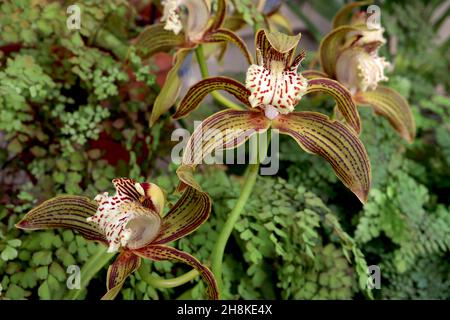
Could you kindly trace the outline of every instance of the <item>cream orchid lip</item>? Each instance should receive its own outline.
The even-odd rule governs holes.
[[[163,14],[161,21],[165,22],[164,30],[172,31],[177,35],[183,30],[187,37],[190,41],[197,41],[201,39],[207,28],[210,15],[210,9],[207,3],[203,0],[162,0],[163,9]],[[183,9],[186,9],[187,13],[183,12]]]
[[[109,196],[107,192],[97,195],[94,200],[98,202],[97,212],[86,220],[92,222],[98,225],[105,235],[109,245],[108,252],[116,252],[122,247],[133,249],[137,249],[146,245],[156,238],[161,228],[161,217],[159,213],[162,209],[163,204],[160,199],[163,197],[162,192],[155,184],[145,184],[147,191],[139,182],[132,185],[121,185],[119,181],[115,183],[116,191],[115,195]]]
[[[251,65],[248,70],[246,76],[246,88],[250,91],[249,102],[252,108],[260,107],[265,110],[270,109],[265,114],[271,120],[279,114],[287,114],[293,111],[296,104],[306,92],[307,88],[307,80],[302,75],[297,73],[297,65],[292,68],[285,65],[282,61],[272,60],[269,65],[271,68],[267,69],[262,65]],[[273,108],[277,111],[276,116]]]

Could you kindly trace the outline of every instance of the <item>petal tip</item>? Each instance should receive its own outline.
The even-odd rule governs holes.
[[[29,223],[25,220],[21,220],[21,221],[15,224],[15,226],[16,228],[25,230],[28,229],[29,225]]]

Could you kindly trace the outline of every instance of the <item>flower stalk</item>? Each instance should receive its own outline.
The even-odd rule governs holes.
[[[136,272],[141,276],[142,280],[152,287],[157,288],[174,288],[185,284],[189,282],[199,276],[199,272],[194,269],[177,277],[169,279],[160,278],[151,274],[149,269],[142,265],[140,269]]]
[[[202,45],[198,45],[195,51],[196,58],[199,66],[202,77],[203,78],[208,78],[209,74],[207,65]],[[231,109],[238,110],[243,110],[243,108],[239,105],[231,101],[224,96],[219,92],[214,90],[211,94],[214,100],[218,103]]]
[[[80,289],[72,289],[65,297],[66,300],[77,300],[83,291],[87,286],[91,280],[103,267],[107,265],[110,260],[114,255],[114,253],[108,253],[106,248],[103,246],[99,246],[98,250],[93,257],[90,258],[81,269],[80,280]]]
[[[230,213],[219,235],[212,253],[212,271],[216,279],[221,297],[222,295],[222,269],[224,252],[229,238],[230,237],[235,225],[249,198],[257,179],[260,166],[260,161],[259,152],[264,152],[264,156],[266,155],[268,147],[270,143],[270,129],[267,135],[267,143],[264,145],[263,150],[259,150],[259,141],[256,145],[256,151],[258,161],[254,164],[249,164],[244,177],[245,182],[241,190],[240,195],[234,207]],[[262,137],[259,135],[258,139]]]

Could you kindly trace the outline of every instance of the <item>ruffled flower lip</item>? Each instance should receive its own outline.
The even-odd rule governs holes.
[[[249,67],[246,76],[246,87],[249,91],[250,95],[248,99],[251,107],[264,110],[265,115],[268,119],[273,120],[280,114],[287,114],[293,111],[297,103],[306,92],[307,86],[307,80],[302,75],[297,73],[298,68],[305,55],[302,51],[292,62],[292,56],[297,46],[300,36],[292,37],[284,35],[283,37],[273,37],[270,39],[266,36],[261,38],[256,47],[258,65],[254,64]]]
[[[160,210],[162,209],[161,202],[162,191],[155,184],[140,184],[131,179],[115,179],[113,182],[116,189],[116,194],[110,197],[107,192],[94,197],[98,204],[97,212],[91,217],[87,218],[87,221],[97,224],[100,229],[104,233],[109,245],[108,252],[116,252],[122,247],[132,249],[142,248],[156,238],[161,227],[161,221]]]

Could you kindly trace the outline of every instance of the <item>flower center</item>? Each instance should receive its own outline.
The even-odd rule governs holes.
[[[121,246],[132,249],[140,248],[151,242],[157,236],[161,226],[161,219],[159,214],[142,205],[140,202],[132,200],[116,195],[112,197],[108,196],[108,192],[96,196],[95,200],[100,204],[95,215],[86,220],[96,223],[104,233],[109,243],[108,252],[117,252]]]
[[[270,110],[265,114],[269,119],[278,115],[273,109],[282,114],[286,114],[292,112],[296,104],[306,92],[307,86],[307,80],[302,76],[297,73],[297,67],[286,69],[282,61],[272,60],[270,64],[270,71],[263,66],[251,65],[248,70],[246,77],[246,88],[250,91],[249,102],[253,108],[259,107],[265,110],[270,106]]]
[[[375,90],[380,81],[384,81],[389,79],[384,75],[384,69],[390,65],[383,57],[379,57],[376,50],[368,53],[364,48],[352,47],[351,48],[344,50],[340,55],[336,63],[336,74],[337,80],[343,84],[354,94],[359,91]]]
[[[164,5],[163,16],[160,21],[165,21],[164,29],[173,31],[175,34],[179,34],[183,30],[190,41],[197,42],[202,38],[207,26],[210,15],[209,8],[204,0],[163,0],[162,4]]]

